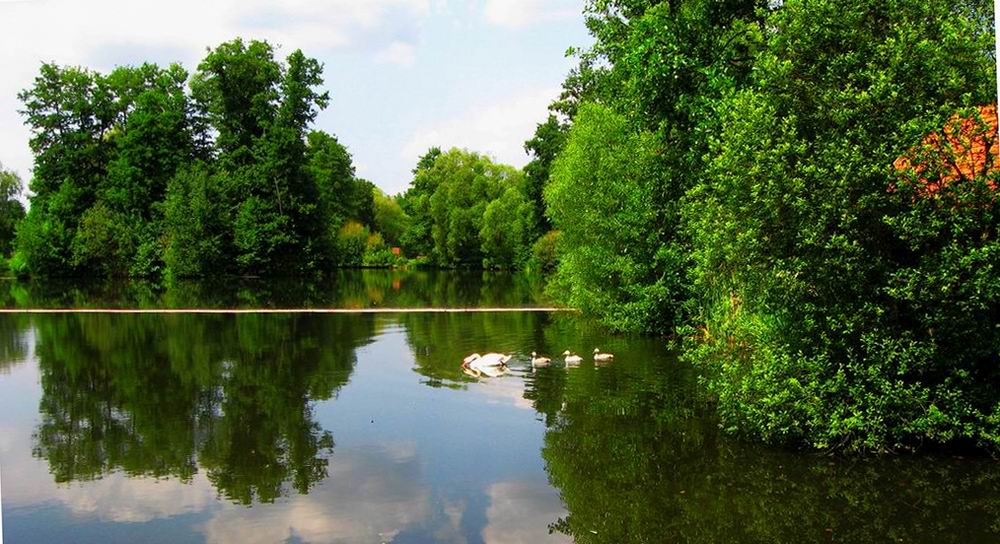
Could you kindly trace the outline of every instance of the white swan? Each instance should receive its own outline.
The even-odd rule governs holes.
[[[540,367],[547,366],[551,363],[551,359],[547,357],[542,357],[538,356],[536,352],[533,351],[531,354],[532,359],[531,360],[533,367]]]
[[[563,353],[564,359],[566,364],[571,365],[578,364],[584,360],[580,356],[573,354],[568,350]]]
[[[611,361],[614,359],[614,355],[610,353],[604,353],[600,352],[599,348],[595,348],[593,357],[595,361],[604,362]]]
[[[474,353],[464,358],[461,367],[468,374],[478,377],[484,375],[491,377],[497,377],[506,373],[507,369],[506,363],[513,357],[509,355],[491,352],[484,355]]]

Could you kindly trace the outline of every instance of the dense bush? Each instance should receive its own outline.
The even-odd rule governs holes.
[[[370,235],[370,231],[363,225],[356,221],[349,221],[339,228],[336,237],[336,252],[339,260],[338,263],[341,266],[362,266]]]
[[[559,246],[560,231],[556,230],[551,230],[537,240],[532,247],[532,255],[529,267],[535,271],[547,274],[556,270],[559,263]]]
[[[402,266],[408,264],[407,260],[401,255],[394,253],[392,248],[386,244],[381,234],[376,232],[369,235],[362,260],[362,265],[366,267],[379,267],[377,268]]]
[[[715,105],[722,125],[711,145],[708,177],[691,191],[685,213],[695,248],[694,285],[701,298],[700,334],[687,357],[701,367],[727,428],[769,441],[803,443],[820,448],[879,450],[964,440],[1000,446],[1000,253],[997,196],[985,178],[960,179],[931,195],[920,188],[945,174],[939,169],[898,171],[891,166],[902,154],[917,153],[923,136],[942,127],[961,107],[993,101],[992,35],[967,3],[950,0],[836,1],[789,0],[767,20],[772,30],[756,63],[753,85]]]

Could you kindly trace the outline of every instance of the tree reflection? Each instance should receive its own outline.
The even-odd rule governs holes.
[[[27,352],[27,341],[25,335],[28,328],[28,317],[24,315],[0,315],[0,373],[6,372],[25,359]]]
[[[400,320],[405,326],[407,338],[415,359],[414,370],[425,378],[424,383],[431,386],[458,388],[464,383],[476,381],[463,373],[459,365],[464,358],[471,353],[501,352],[510,353],[523,350],[525,345],[536,345],[535,339],[542,340],[542,331],[549,319],[548,315],[523,312],[501,313],[485,313],[400,314]],[[524,360],[514,360],[511,365],[525,364]]]
[[[676,360],[660,338],[614,336],[569,314],[474,314],[407,314],[376,320],[372,315],[49,315],[32,317],[42,389],[41,418],[34,439],[35,454],[47,460],[56,481],[87,480],[115,471],[133,475],[190,479],[201,469],[223,497],[242,504],[272,501],[286,493],[305,493],[327,476],[327,460],[334,448],[333,435],[318,424],[312,410],[316,401],[334,397],[353,372],[356,348],[373,338],[377,323],[401,323],[415,358],[414,371],[426,385],[478,389],[457,367],[462,357],[475,350],[517,353],[502,391],[523,395],[546,424],[542,454],[549,481],[558,491],[567,513],[549,527],[580,542],[768,542],[835,541],[973,542],[998,540],[1000,526],[1000,464],[991,459],[965,459],[931,455],[878,458],[843,458],[759,447],[734,441],[720,432],[690,368]],[[556,354],[568,349],[585,355],[596,347],[615,353],[615,362],[602,366],[588,360],[569,370],[558,364],[532,372],[526,353]],[[0,318],[0,349],[23,359],[28,318]],[[378,282],[365,289],[394,289]]]
[[[91,281],[50,279],[43,281],[0,280],[0,307],[17,308],[98,308],[102,307],[149,308],[229,308],[238,307],[263,308],[329,307],[333,308],[519,306],[543,304],[543,281],[530,275],[476,271],[402,270],[336,270],[328,277],[317,279],[297,279],[219,278],[194,281],[127,281],[113,280]]]
[[[132,475],[190,479],[201,466],[222,496],[243,504],[272,501],[291,488],[303,494],[327,475],[327,457],[333,452],[333,436],[313,421],[312,402],[331,398],[348,380],[355,362],[355,349],[371,340],[375,331],[372,316],[262,315],[180,315],[52,315],[35,317],[38,362],[42,377],[41,421],[35,434],[35,455],[46,459],[57,482],[93,479],[116,469]]]
[[[1000,469],[994,459],[964,459],[934,456],[878,458],[841,458],[753,446],[722,437],[714,419],[699,412],[696,378],[678,364],[620,357],[609,367],[582,366],[566,373],[559,411],[549,422],[542,451],[550,481],[558,489],[569,514],[551,524],[550,529],[570,535],[578,542],[607,543],[646,542],[791,542],[814,541],[857,542],[963,542],[994,541],[1000,530]],[[538,387],[531,393],[543,398],[551,391]],[[535,405],[555,406],[554,400],[539,400]]]

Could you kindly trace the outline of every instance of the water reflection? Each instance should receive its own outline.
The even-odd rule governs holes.
[[[46,535],[50,540],[99,541],[157,540],[222,542],[329,541],[416,542],[766,542],[815,541],[994,542],[1000,534],[1000,465],[992,459],[942,457],[842,458],[756,447],[725,438],[698,399],[697,378],[669,353],[660,339],[612,336],[567,314],[509,314],[283,315],[64,315],[0,316],[0,404],[0,459],[3,465],[5,536]],[[502,378],[476,380],[463,375],[456,364],[468,351],[513,351],[512,371]],[[617,355],[614,364],[531,369],[527,353],[587,352],[598,346]]]
[[[95,479],[115,469],[134,476],[174,477],[189,481],[200,465],[220,494],[238,503],[271,502],[291,488],[303,494],[326,476],[326,458],[333,452],[333,435],[312,420],[312,402],[329,398],[347,382],[355,362],[354,348],[369,341],[374,331],[371,316],[333,320],[294,314],[277,316],[109,315],[57,315],[35,320],[37,342],[36,355],[41,375],[40,423],[35,434],[34,453],[46,459],[56,482]]]
[[[618,362],[613,365],[568,373],[561,410],[549,423],[543,451],[550,483],[558,489],[569,513],[551,526],[579,542],[606,543],[666,541],[718,543],[831,541],[836,542],[996,542],[1000,530],[1000,467],[995,460],[929,456],[920,457],[846,458],[767,448],[742,443],[722,437],[714,420],[691,402],[695,380],[681,367]]]
[[[415,270],[339,270],[325,279],[228,278],[198,281],[176,281],[170,282],[49,280],[36,282],[0,278],[0,308],[102,308],[297,308],[320,307],[344,308],[413,307],[516,307],[548,304],[542,293],[544,285],[537,278],[528,275],[478,271]]]
[[[0,375],[7,373],[14,365],[23,361],[28,351],[27,326],[29,317],[25,315],[14,315],[4,319],[0,319]]]

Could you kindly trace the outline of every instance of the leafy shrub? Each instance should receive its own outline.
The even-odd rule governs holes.
[[[551,230],[537,240],[532,247],[532,251],[531,264],[528,266],[533,270],[547,274],[552,272],[557,269],[559,262],[559,251],[558,247],[560,235],[560,231],[556,230]]]
[[[961,441],[1000,447],[1000,256],[998,199],[986,178],[950,184],[931,198],[901,177],[932,177],[934,171],[900,173],[891,166],[930,131],[938,131],[955,112],[993,98],[992,37],[980,20],[950,0],[788,0],[768,20],[774,31],[757,61],[754,85],[716,105],[722,125],[710,151],[708,177],[689,192],[685,214],[694,244],[694,286],[700,297],[701,315],[687,358],[700,367],[727,429],[767,441],[802,444],[813,447],[880,451]]]
[[[363,265],[364,255],[368,246],[368,241],[370,234],[368,228],[356,221],[348,221],[338,229],[336,240],[337,260],[339,266],[350,267],[356,267]]]
[[[368,237],[362,263],[366,267],[392,267],[406,265],[406,259],[400,255],[393,254],[392,248],[387,245],[380,233],[373,233]]]

